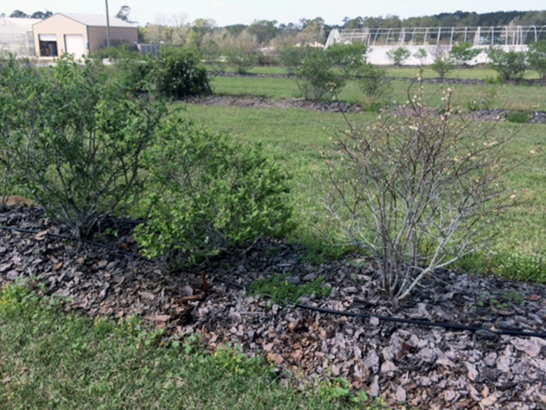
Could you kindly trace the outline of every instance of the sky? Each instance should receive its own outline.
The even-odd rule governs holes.
[[[437,14],[445,12],[466,11],[481,13],[500,11],[519,11],[546,10],[546,0],[522,0],[518,1],[508,0],[464,0],[450,1],[428,0],[397,0],[381,1],[357,0],[187,0],[108,0],[110,14],[115,15],[122,5],[128,5],[131,9],[130,19],[136,21],[141,25],[148,23],[167,23],[174,18],[179,22],[182,17],[191,22],[199,18],[213,18],[219,26],[238,24],[250,24],[255,20],[276,20],[280,23],[296,23],[302,18],[311,19],[321,16],[329,25],[342,24],[344,17],[376,17],[389,15],[396,15],[403,18]],[[105,0],[20,0],[16,2],[1,2],[0,11],[8,15],[17,8],[28,14],[38,11],[97,14],[106,14]]]

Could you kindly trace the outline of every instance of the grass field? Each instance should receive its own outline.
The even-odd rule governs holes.
[[[430,96],[429,105],[438,106],[442,97],[442,90],[449,88],[453,90],[456,104],[464,107],[473,101],[479,102],[488,99],[487,107],[480,108],[504,108],[510,110],[546,110],[546,88],[539,86],[488,84],[479,85],[451,84],[441,85],[424,83],[425,93]],[[280,100],[301,97],[296,80],[289,78],[220,77],[213,77],[212,82],[215,93],[226,95],[249,95],[260,96]],[[349,81],[347,85],[342,89],[338,96],[340,100],[352,103],[362,103],[365,99],[356,81]],[[404,80],[393,80],[390,99],[402,103],[408,99],[408,89],[411,83]],[[416,75],[415,69],[411,77]],[[414,86],[415,91],[418,86]]]
[[[325,211],[321,201],[323,193],[317,180],[326,169],[321,152],[331,147],[329,138],[336,129],[344,127],[344,120],[340,114],[311,112],[300,109],[266,109],[189,105],[186,112],[189,118],[213,128],[227,131],[240,141],[261,142],[275,159],[293,173],[293,198],[301,228],[294,234],[294,240],[319,242],[327,237],[332,228],[326,223]],[[505,258],[507,252],[520,258],[540,258],[539,266],[546,266],[543,256],[546,252],[546,232],[544,228],[544,216],[546,212],[546,160],[541,150],[545,143],[546,125],[500,123],[495,131],[501,135],[516,134],[510,144],[506,155],[515,160],[523,160],[523,164],[504,179],[507,189],[513,190],[523,202],[503,215],[496,227],[499,231],[497,247],[489,248],[489,253]],[[546,110],[546,94],[543,87],[537,86],[493,85],[449,85],[453,92],[456,104],[465,108],[469,101],[479,99],[492,88],[498,94],[491,107],[513,110]],[[216,92],[221,94],[263,96],[275,99],[297,98],[299,94],[295,80],[278,78],[214,77],[213,84]],[[439,106],[443,91],[447,85],[424,84],[428,105]],[[362,94],[353,81],[340,94],[338,99],[354,103],[362,101]],[[400,101],[407,100],[408,81],[393,81],[393,99]],[[360,124],[370,124],[377,115],[369,112],[349,115],[350,121]],[[511,274],[519,269],[515,265],[506,272],[508,276],[532,281],[536,273],[528,272],[523,275]],[[490,69],[478,70],[460,70],[466,74],[474,74],[474,78],[485,78],[491,74]],[[488,266],[481,266],[479,270],[490,272],[495,270]],[[489,265],[500,265],[499,260],[486,260]],[[538,150],[538,155],[528,157],[531,150]],[[546,281],[546,272],[542,272],[540,281]]]
[[[451,79],[471,79],[482,80],[493,79],[497,77],[497,72],[489,68],[480,67],[478,68],[459,68],[447,73],[446,78]],[[420,68],[418,67],[403,67],[399,68],[385,67],[387,71],[387,75],[391,77],[402,78],[411,78],[415,77]],[[254,74],[278,74],[283,75],[287,73],[282,67],[274,66],[266,66],[262,67],[254,67],[247,72]],[[438,74],[426,66],[423,70],[423,78],[439,78]],[[525,79],[538,79],[539,77],[536,72],[529,70],[525,74]],[[225,72],[234,72],[233,68],[228,67]]]

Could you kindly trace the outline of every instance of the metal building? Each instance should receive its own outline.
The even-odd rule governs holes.
[[[57,57],[65,53],[73,54],[77,57],[85,56],[107,46],[108,38],[107,21],[106,16],[96,15],[65,13],[58,13],[33,25],[35,48],[36,57]],[[117,46],[123,44],[132,44],[138,40],[137,26],[111,16],[109,20],[110,30],[110,46]]]

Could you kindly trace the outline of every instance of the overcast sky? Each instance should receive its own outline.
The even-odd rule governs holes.
[[[108,0],[110,13],[115,14],[124,4],[132,8],[130,18],[144,25],[148,22],[153,23],[163,23],[173,16],[185,15],[190,22],[200,18],[212,18],[221,26],[236,24],[249,24],[256,20],[276,20],[280,23],[296,23],[302,18],[312,19],[320,16],[329,24],[341,24],[344,17],[356,17],[396,15],[403,18],[437,14],[442,12],[473,11],[480,13],[499,11],[517,11],[546,10],[546,0],[523,0],[519,1],[497,0],[459,0],[455,1],[423,0],[388,0],[384,1],[354,0],[191,0]],[[19,9],[28,14],[38,11],[44,11],[98,14],[105,14],[105,0],[20,0],[16,2],[1,1],[0,12],[5,12],[8,16],[15,9]]]

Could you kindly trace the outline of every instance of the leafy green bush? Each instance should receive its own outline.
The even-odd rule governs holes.
[[[535,42],[529,44],[529,48],[527,54],[528,61],[529,67],[537,72],[542,80],[546,80],[546,40]]]
[[[457,44],[452,47],[450,51],[450,55],[456,64],[461,65],[465,65],[471,60],[481,54],[482,50],[473,48],[473,44],[469,42]]]
[[[150,151],[147,160],[148,169],[156,184],[156,190],[149,198],[151,209],[149,223],[137,228],[137,239],[149,257],[171,256],[174,262],[194,261],[217,253],[234,245],[267,236],[282,236],[291,229],[291,209],[287,201],[287,185],[288,175],[265,157],[260,146],[249,147],[235,144],[227,134],[215,133],[186,122],[178,117],[173,117],[164,123],[158,136],[156,145]]]
[[[505,51],[501,48],[497,47],[492,47],[488,49],[487,54],[491,61],[489,65],[493,69],[498,73],[502,81],[518,80],[522,79],[528,66],[527,61],[527,56],[525,52],[520,52],[513,50]]]
[[[424,48],[419,48],[418,51],[413,54],[413,57],[419,60],[420,61],[420,65],[423,66],[425,65],[428,55],[428,53],[426,49]]]
[[[154,70],[154,75],[156,78],[156,83],[157,91],[165,96],[173,98],[177,100],[189,96],[207,95],[211,93],[212,91],[206,69],[194,53],[183,48],[171,47],[166,48],[161,48],[159,58],[155,61]]]
[[[257,61],[257,54],[252,51],[248,51],[241,48],[234,48],[226,51],[227,60],[230,65],[234,67],[237,73],[242,74],[248,73],[248,71],[256,65]]]
[[[148,92],[155,92],[156,85],[155,84],[157,78],[154,74],[155,66],[155,59],[143,57],[139,59],[131,58],[122,58],[116,62],[114,69],[115,69],[114,81],[117,81],[121,87],[129,92],[138,94]]]
[[[394,65],[398,67],[402,66],[407,59],[411,56],[411,53],[407,48],[403,47],[397,47],[399,48],[389,50],[386,55],[392,63]]]
[[[326,54],[332,61],[334,65],[342,68],[344,76],[347,78],[355,76],[366,64],[366,60],[367,46],[361,42],[355,42],[349,44],[337,43],[329,47],[325,50]]]
[[[444,79],[447,73],[455,69],[455,64],[451,58],[441,55],[436,57],[434,61],[431,65],[430,68],[434,71],[439,75],[440,79]]]
[[[391,81],[386,76],[386,70],[368,63],[360,71],[360,78],[358,81],[358,85],[368,99],[370,104],[374,105],[386,99],[391,90]]]
[[[320,49],[309,49],[304,59],[303,64],[298,71],[298,86],[302,95],[306,99],[311,100],[330,99],[334,92],[339,92],[345,84],[345,80],[342,76],[335,73],[333,69],[333,61]]]
[[[250,294],[267,295],[271,297],[271,301],[275,303],[283,303],[290,302],[297,303],[302,295],[310,296],[314,294],[321,298],[329,296],[332,290],[331,286],[323,286],[324,278],[320,277],[315,280],[308,283],[297,285],[288,281],[288,275],[274,275],[267,278],[253,282],[250,287]]]
[[[292,76],[296,74],[297,70],[302,64],[306,54],[307,48],[303,47],[289,46],[281,49],[279,53],[278,60],[280,64],[284,68],[287,75]]]
[[[103,48],[94,52],[90,56],[91,58],[104,59],[116,59],[114,60],[120,59],[135,58],[141,54],[137,51],[131,51],[128,44],[124,44],[119,46],[113,47],[109,47]]]
[[[13,66],[2,85],[0,95],[8,95],[14,106],[8,117],[14,143],[12,151],[16,166],[23,176],[36,202],[42,205],[51,215],[67,224],[77,237],[88,237],[106,215],[126,208],[139,192],[141,155],[150,143],[160,119],[165,113],[165,106],[146,97],[130,97],[117,82],[106,83],[104,70],[88,60],[82,68],[69,57],[61,57],[55,67],[39,71],[27,66]]]
[[[9,93],[1,91],[5,89],[10,81],[20,84],[34,81],[34,71],[25,72],[30,77],[19,75],[19,63],[13,55],[4,57],[0,55],[0,211],[4,209],[9,189],[12,185],[17,170],[13,151],[15,142],[12,129],[15,125],[12,120],[19,115],[17,104],[13,103],[12,98]]]

